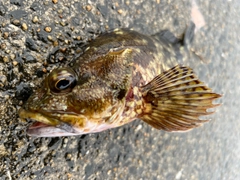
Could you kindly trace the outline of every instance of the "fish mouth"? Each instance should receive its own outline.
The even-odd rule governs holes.
[[[51,125],[53,126],[59,124],[59,121],[55,119],[47,117],[48,116],[43,115],[43,114],[36,111],[32,111],[26,110],[22,108],[21,108],[18,113],[20,118],[23,119],[32,119],[47,125]]]
[[[29,126],[27,130],[27,134],[30,136],[41,137],[54,137],[69,136],[80,135],[77,133],[73,133],[76,131],[70,132],[68,131],[59,127],[57,127],[49,125],[39,122],[35,122],[30,126]]]
[[[43,137],[51,137],[70,136],[79,135],[71,125],[67,123],[61,122],[53,118],[50,118],[40,113],[26,110],[22,108],[19,110],[19,117],[22,119],[30,119],[36,121],[36,122],[29,126],[27,130],[27,134],[30,136]]]
[[[100,123],[91,122],[91,120],[86,121],[86,123],[82,124],[82,127],[75,126],[65,122],[56,119],[48,116],[42,113],[37,112],[37,111],[26,110],[22,107],[19,111],[19,117],[22,119],[30,119],[35,121],[37,121],[28,127],[27,131],[26,131],[29,136],[42,137],[54,137],[69,136],[73,136],[91,133],[95,133],[103,131],[109,129],[117,127],[119,127],[114,124],[104,123]],[[84,118],[80,116],[75,116],[73,115],[69,118]]]

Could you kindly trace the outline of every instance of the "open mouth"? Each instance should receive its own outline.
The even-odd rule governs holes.
[[[54,137],[67,136],[80,135],[76,133],[73,132],[75,132],[73,128],[71,128],[71,131],[67,131],[61,127],[56,127],[39,122],[36,122],[32,124],[34,125],[29,126],[27,130],[27,134],[31,136],[42,137]]]
[[[35,121],[33,124],[28,127],[27,132],[28,135],[38,137],[52,137],[71,136],[80,135],[84,134],[100,132],[111,128],[118,127],[114,124],[104,123],[99,123],[93,122],[90,120],[88,120],[82,116],[78,115],[78,116],[74,115],[64,114],[60,115],[62,116],[69,119],[70,120],[75,118],[76,120],[78,117],[78,122],[83,122],[79,124],[82,126],[76,126],[71,124],[71,121],[67,121],[65,118],[66,121],[62,121],[48,116],[43,113],[35,112],[37,111],[26,110],[22,108],[19,111],[19,115],[21,119],[29,119]]]
[[[38,121],[38,122],[42,122],[43,124],[55,126],[55,125],[59,124],[59,121],[55,119],[51,118],[48,117],[40,113],[33,111],[29,111],[22,108],[21,108],[18,113],[20,118],[23,119],[32,119]]]
[[[28,111],[22,108],[19,110],[19,114],[20,118],[25,119],[29,119],[37,121],[30,125],[27,130],[27,134],[31,136],[42,137],[50,137],[69,136],[78,135],[75,131],[75,130],[71,125],[67,123],[59,122],[58,120],[52,119],[51,119],[39,113],[35,112]]]

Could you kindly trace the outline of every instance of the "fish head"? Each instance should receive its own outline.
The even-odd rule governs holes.
[[[41,137],[67,136],[83,134],[97,132],[114,127],[115,127],[115,123],[110,123],[120,116],[124,108],[125,100],[125,96],[127,92],[127,84],[122,85],[116,84],[119,81],[110,81],[108,77],[103,77],[86,72],[78,74],[71,68],[66,67],[53,70],[44,80],[41,87],[33,94],[32,94],[28,100],[19,111],[20,118],[25,119],[30,119],[38,121],[28,128],[27,132],[29,135]]]

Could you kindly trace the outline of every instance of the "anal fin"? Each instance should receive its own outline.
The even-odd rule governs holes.
[[[141,114],[139,114],[138,118],[141,119],[155,128],[164,130],[169,131],[186,131],[199,126],[208,121],[209,120],[200,120],[198,117],[211,114],[212,112],[207,111],[207,109],[216,107],[220,104],[212,104],[212,101],[222,96],[215,93],[202,82],[197,78],[192,69],[187,67],[181,66],[176,66],[171,69],[162,73],[154,78],[151,82],[141,88],[142,95],[143,101],[143,109]]]

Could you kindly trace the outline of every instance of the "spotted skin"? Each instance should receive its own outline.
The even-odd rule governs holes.
[[[155,122],[159,115],[149,104],[154,103],[149,101],[150,94],[146,95],[147,90],[153,94],[158,89],[148,90],[149,86],[144,86],[151,82],[155,77],[166,72],[173,67],[177,65],[180,57],[178,46],[175,47],[174,43],[169,43],[153,36],[147,36],[131,30],[123,29],[118,29],[101,35],[93,41],[89,43],[82,55],[75,60],[71,67],[61,68],[52,71],[43,82],[43,86],[34,93],[20,110],[19,114],[21,118],[29,118],[41,122],[28,128],[28,134],[35,136],[62,136],[75,135],[98,132],[123,125],[132,121],[137,118],[141,118],[146,122],[159,129],[173,130],[167,127],[160,127],[159,123]],[[189,84],[183,85],[188,86]]]

